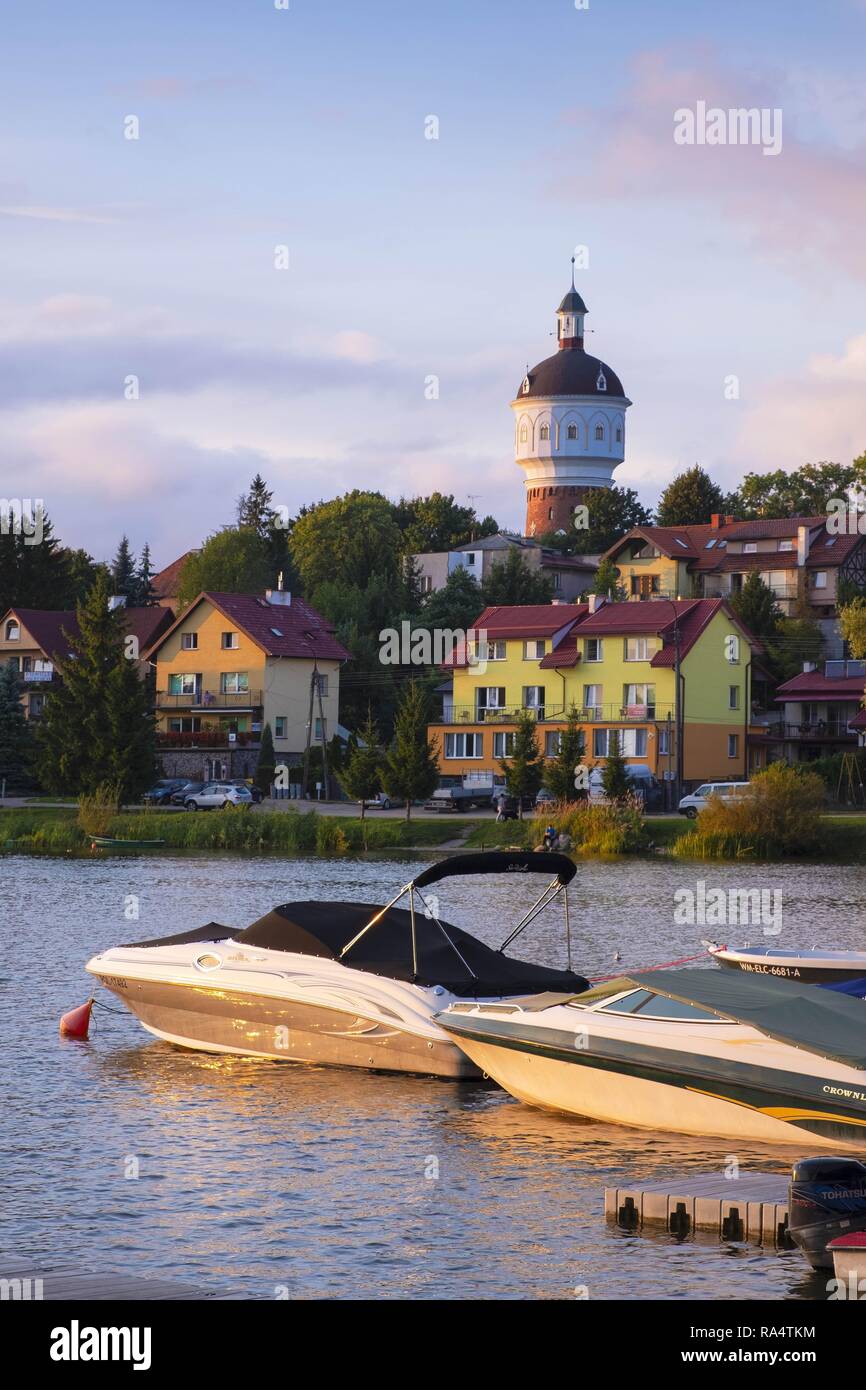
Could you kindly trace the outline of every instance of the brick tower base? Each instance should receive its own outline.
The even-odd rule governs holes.
[[[531,486],[526,488],[527,504],[525,536],[537,538],[559,530],[570,532],[574,527],[573,515],[576,507],[586,503],[589,495],[600,489],[589,486],[571,485]]]

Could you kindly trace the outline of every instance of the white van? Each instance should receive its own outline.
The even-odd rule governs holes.
[[[723,798],[727,798],[741,796],[747,793],[750,786],[750,782],[718,782],[703,784],[693,792],[683,797],[679,802],[678,809],[680,813],[690,818],[695,818],[701,810],[705,809],[709,797],[714,795]]]

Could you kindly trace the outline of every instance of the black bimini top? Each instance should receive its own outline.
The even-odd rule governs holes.
[[[637,985],[680,1001],[704,1006],[722,1017],[753,1026],[769,1037],[861,1070],[866,1070],[866,1001],[834,993],[818,986],[794,983],[790,980],[718,969],[685,969],[681,970],[654,970],[627,977]]]
[[[381,976],[429,986],[440,985],[464,999],[487,995],[508,996],[547,990],[582,993],[588,981],[572,972],[557,970],[516,960],[489,947],[456,926],[442,921],[442,925],[470,969],[466,968],[438,925],[419,910],[415,913],[418,972],[413,971],[411,916],[410,911],[392,906],[343,958],[344,965]],[[236,936],[238,944],[337,960],[344,947],[382,910],[380,906],[345,902],[300,901],[285,904],[272,910]],[[550,873],[552,856],[545,856]]]

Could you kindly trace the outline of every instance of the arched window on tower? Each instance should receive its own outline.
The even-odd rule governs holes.
[[[519,437],[521,443],[526,443],[528,438],[527,426],[524,422],[520,428],[520,433]]]
[[[549,441],[550,435],[550,430],[548,425],[542,425],[540,431],[540,439],[543,441]]]
[[[554,512],[553,513],[553,508],[548,508],[548,520],[553,520]]]
[[[578,436],[577,426],[574,424],[570,424],[567,429],[567,438],[570,440],[576,440]]]
[[[616,443],[622,443],[622,430],[619,426],[616,431]]]
[[[605,437],[604,425],[597,425],[595,429],[595,439],[598,441],[603,441]]]

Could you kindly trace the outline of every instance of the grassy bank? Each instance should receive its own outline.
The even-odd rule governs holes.
[[[253,853],[268,852],[338,854],[378,849],[437,846],[456,837],[466,823],[449,818],[430,820],[383,819],[323,816],[314,811],[252,812],[242,809],[197,814],[150,811],[112,815],[103,833],[121,839],[164,840],[166,847],[175,850],[220,850]],[[74,808],[27,808],[0,810],[0,846],[20,852],[71,854],[90,852],[91,836],[78,823]]]

